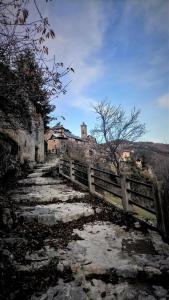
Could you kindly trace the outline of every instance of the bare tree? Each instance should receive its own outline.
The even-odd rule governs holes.
[[[0,47],[7,53],[11,56],[16,55],[16,51],[22,52],[26,47],[35,51],[43,52],[47,54],[48,50],[44,43],[46,39],[55,37],[55,33],[51,28],[47,17],[43,17],[36,0],[1,0],[0,3]],[[33,18],[32,15],[33,11],[37,17]],[[45,5],[46,0],[43,0]]]
[[[103,146],[105,155],[114,166],[118,174],[120,173],[121,165],[121,154],[125,144],[129,141],[134,141],[140,137],[145,133],[145,124],[139,122],[140,110],[133,109],[128,116],[125,111],[120,106],[116,107],[106,100],[104,100],[99,102],[93,107],[95,112],[97,115],[97,123],[95,127],[92,131],[92,134],[97,140]]]

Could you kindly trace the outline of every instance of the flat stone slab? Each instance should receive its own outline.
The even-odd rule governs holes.
[[[25,221],[31,222],[37,219],[38,223],[45,224],[51,226],[57,224],[58,222],[62,222],[65,223],[73,221],[85,216],[86,217],[92,215],[94,215],[94,211],[89,205],[82,203],[61,203],[57,204],[39,205],[38,205],[32,208],[30,207],[22,207],[23,212],[17,212],[18,217],[19,216],[23,216]]]
[[[107,270],[128,264],[132,263],[132,260],[129,256],[122,252],[122,237],[126,235],[123,231],[118,225],[114,225],[110,223],[103,222],[95,222],[97,223],[89,224],[85,225],[83,231],[76,229],[73,232],[81,238],[79,240],[70,242],[64,256],[61,251],[62,260],[65,258],[65,263],[70,265],[74,272],[80,272],[82,269],[85,274],[91,273],[98,274],[103,274],[107,272]]]
[[[20,180],[18,182],[19,185],[27,186],[28,184],[28,186],[33,185],[54,185],[59,184],[63,182],[63,179],[56,179],[49,177],[38,177],[36,178],[28,178]]]
[[[76,200],[83,199],[89,194],[73,190],[72,187],[69,187],[65,185],[61,185],[57,184],[59,185],[44,185],[40,188],[37,186],[30,186],[18,189],[19,190],[15,190],[10,194],[10,198],[16,203],[25,204],[39,204],[48,203],[46,204],[52,203],[56,203],[59,201],[65,202],[74,199]]]
[[[155,255],[150,254],[153,249],[150,243],[150,250],[147,246],[150,237],[145,237],[141,232],[127,232],[120,226],[107,222],[96,222],[85,225],[83,230],[74,229],[74,234],[79,235],[79,240],[73,241],[69,243],[65,252],[61,251],[58,255],[63,263],[61,264],[70,266],[74,273],[93,274],[105,274],[112,269],[116,270],[116,274],[124,278],[136,278],[138,273],[144,271],[147,277],[159,276],[161,273],[156,262]],[[126,246],[129,242],[133,250],[129,249]]]

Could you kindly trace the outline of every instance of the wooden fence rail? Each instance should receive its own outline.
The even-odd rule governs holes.
[[[79,162],[71,160],[61,160],[59,167],[59,173],[74,182],[81,185],[89,190],[91,194],[105,200],[111,202],[105,195],[104,191],[109,193],[117,197],[121,198],[123,210],[127,212],[131,211],[131,204],[137,206],[151,213],[156,215],[157,219],[157,226],[163,234],[165,234],[164,230],[165,226],[161,209],[160,204],[160,199],[159,194],[157,191],[157,187],[150,183],[146,183],[126,177],[124,173],[120,176],[119,176],[105,170],[99,169],[91,165],[88,166]],[[142,192],[142,188],[144,191],[145,193]]]

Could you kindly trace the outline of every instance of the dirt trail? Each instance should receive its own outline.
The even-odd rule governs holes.
[[[2,276],[1,299],[60,300],[69,299],[73,300],[102,299],[110,300],[115,299],[145,299],[149,300],[158,299],[169,299],[169,246],[163,242],[159,234],[134,221],[132,217],[118,212],[111,206],[97,199],[82,191],[76,190],[67,182],[57,174],[56,161],[51,163],[40,165],[24,179],[18,181],[18,187],[8,192],[8,197],[16,205],[16,225],[9,231],[1,233],[1,246],[2,262],[0,267]]]

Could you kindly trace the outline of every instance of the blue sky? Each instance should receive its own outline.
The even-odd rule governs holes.
[[[75,134],[80,135],[80,124],[84,121],[88,126],[88,132],[94,127],[95,121],[95,115],[92,110],[91,104],[95,104],[99,100],[106,98],[116,105],[121,104],[128,113],[134,106],[141,110],[141,121],[146,123],[147,132],[141,140],[158,142],[169,143],[169,0],[84,0],[53,0],[43,9],[43,13],[49,17],[52,28],[55,30],[56,38],[49,42],[50,54],[55,54],[57,61],[61,61],[67,66],[71,65],[76,72],[64,80],[71,80],[67,94],[54,100],[56,107],[55,115],[63,115],[66,119],[62,124],[68,128]]]

